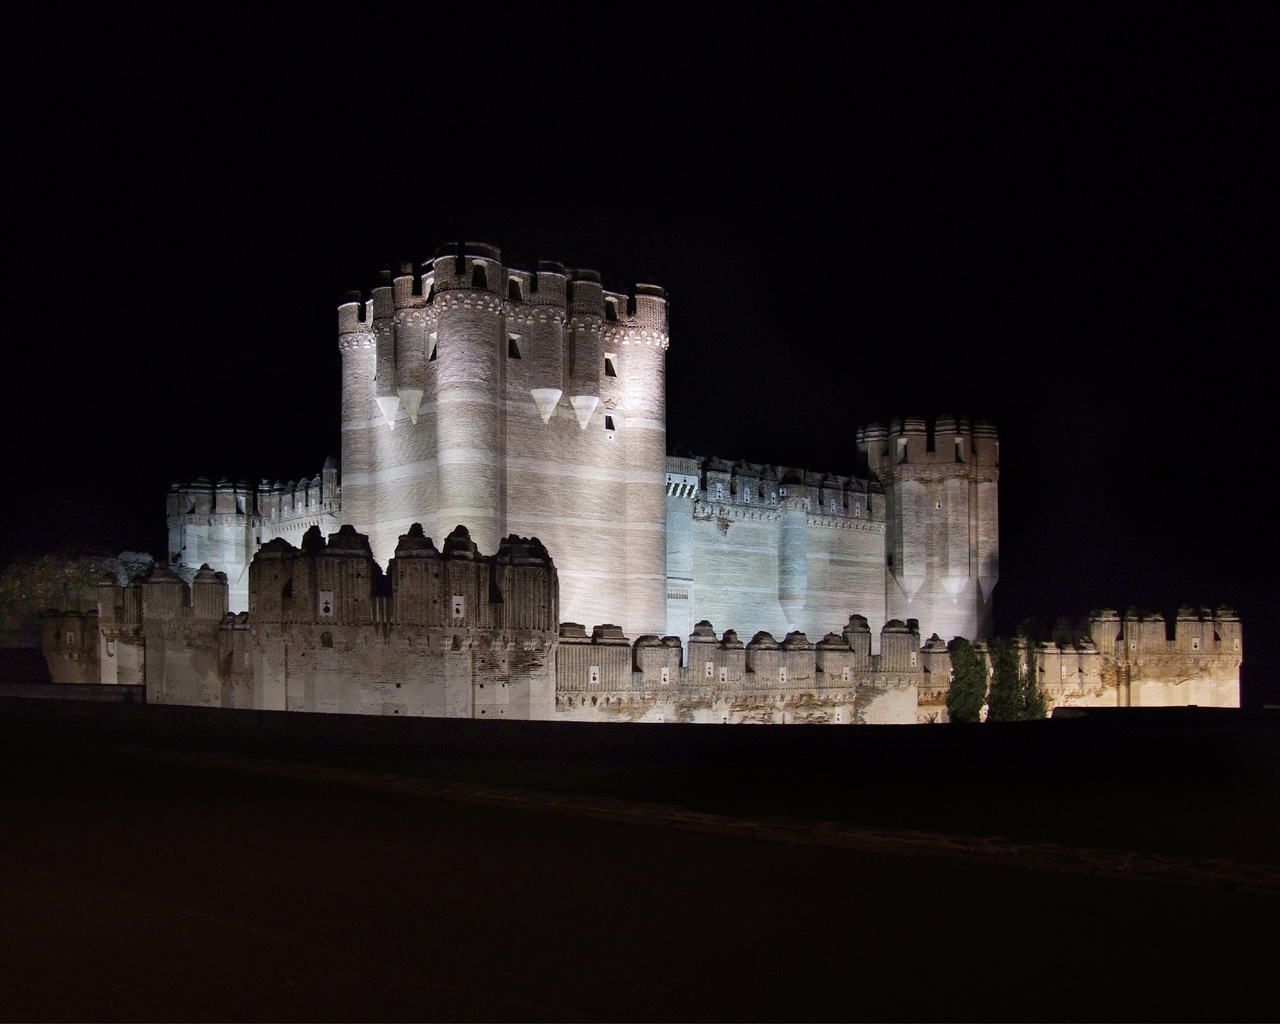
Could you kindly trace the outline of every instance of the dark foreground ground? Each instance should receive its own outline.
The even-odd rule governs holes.
[[[10,1019],[1258,1019],[1275,1017],[1280,932],[1280,729],[1267,719],[1225,714],[1102,716],[1017,727],[806,728],[608,726],[375,719],[0,699],[0,1016]]]

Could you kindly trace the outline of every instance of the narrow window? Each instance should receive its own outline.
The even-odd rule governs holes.
[[[512,359],[521,359],[520,336],[516,334],[508,334],[508,357]]]
[[[472,288],[482,290],[487,290],[487,277],[485,265],[480,262],[476,262],[473,267],[472,276]]]
[[[605,429],[610,432],[614,431],[615,427],[613,417],[610,415],[605,415]]]
[[[898,438],[898,463],[906,463],[908,460],[908,443],[906,438]]]
[[[508,289],[510,301],[518,302],[522,302],[522,297],[519,280],[515,279],[510,279]]]
[[[433,331],[428,337],[428,357],[429,361],[435,361],[437,357],[438,333]]]
[[[617,322],[618,318],[618,309],[617,300],[613,298],[607,298],[605,301],[605,316],[607,321],[613,322]]]
[[[960,438],[955,438],[955,463],[964,463],[963,450],[963,440]]]
[[[616,378],[617,376],[615,361],[617,356],[612,354],[605,355],[605,364],[604,371],[606,377]]]

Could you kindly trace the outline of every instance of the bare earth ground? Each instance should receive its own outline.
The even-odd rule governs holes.
[[[0,699],[0,1015],[8,1019],[1211,1019],[1272,1017],[1280,920],[1279,729],[1263,719],[1211,715],[1060,721],[1025,727],[858,729],[614,726],[390,720]]]

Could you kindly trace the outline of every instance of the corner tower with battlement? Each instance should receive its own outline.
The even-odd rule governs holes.
[[[893,421],[887,429],[879,423],[859,430],[857,437],[859,459],[868,474],[876,477],[884,491],[885,537],[885,609],[889,618],[915,618],[942,637],[984,637],[991,634],[992,592],[999,577],[998,514],[999,440],[991,424],[941,416],[930,426],[920,417]]]
[[[668,343],[665,293],[653,285],[637,285],[633,296],[605,290],[597,273],[545,261],[528,270],[504,265],[499,249],[476,243],[444,246],[432,261],[387,272],[368,300],[356,296],[339,307],[339,346],[342,356],[342,521],[369,536],[375,558],[384,564],[393,556],[398,537],[415,521],[441,537],[462,523],[482,549],[491,550],[508,534],[536,535],[553,554],[559,571],[564,617],[581,621],[620,621],[628,635],[666,632],[665,355]]]

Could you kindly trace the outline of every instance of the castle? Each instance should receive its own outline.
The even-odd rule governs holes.
[[[430,262],[386,273],[370,298],[352,297],[338,309],[342,378],[342,470],[331,458],[311,481],[175,484],[168,495],[169,565],[154,567],[145,581],[103,580],[96,613],[62,612],[46,617],[43,645],[55,681],[133,684],[153,702],[302,711],[595,721],[901,723],[943,720],[951,672],[946,637],[988,637],[998,568],[998,436],[990,425],[943,417],[864,427],[852,440],[853,475],[665,454],[666,296],[660,287],[639,284],[631,297],[604,289],[598,274],[542,261],[534,271],[504,266],[497,248],[469,243],[445,248]],[[1096,612],[1084,630],[1027,652],[1050,706],[1238,705],[1241,631],[1234,613],[1186,608],[1169,638],[1163,618]]]
[[[853,475],[666,454],[665,355],[669,343],[666,293],[656,285],[637,285],[632,296],[604,289],[598,273],[544,261],[529,270],[505,266],[496,247],[468,243],[442,248],[431,262],[386,272],[368,300],[353,296],[338,309],[338,343],[342,358],[342,476],[331,459],[311,481],[173,485],[167,504],[170,563],[188,577],[205,562],[228,575],[232,611],[249,609],[249,566],[259,545],[279,537],[297,545],[311,525],[329,533],[347,524],[368,537],[375,560],[387,565],[403,532],[416,522],[437,538],[463,523],[480,549],[493,552],[508,534],[537,536],[556,559],[563,619],[587,623],[617,622],[626,636],[686,635],[702,619],[734,625],[745,634],[839,631],[853,612],[865,616],[874,635],[889,621],[916,619],[927,635],[981,637],[990,633],[992,592],[998,579],[998,437],[991,425],[944,417],[861,428],[849,447]]]

